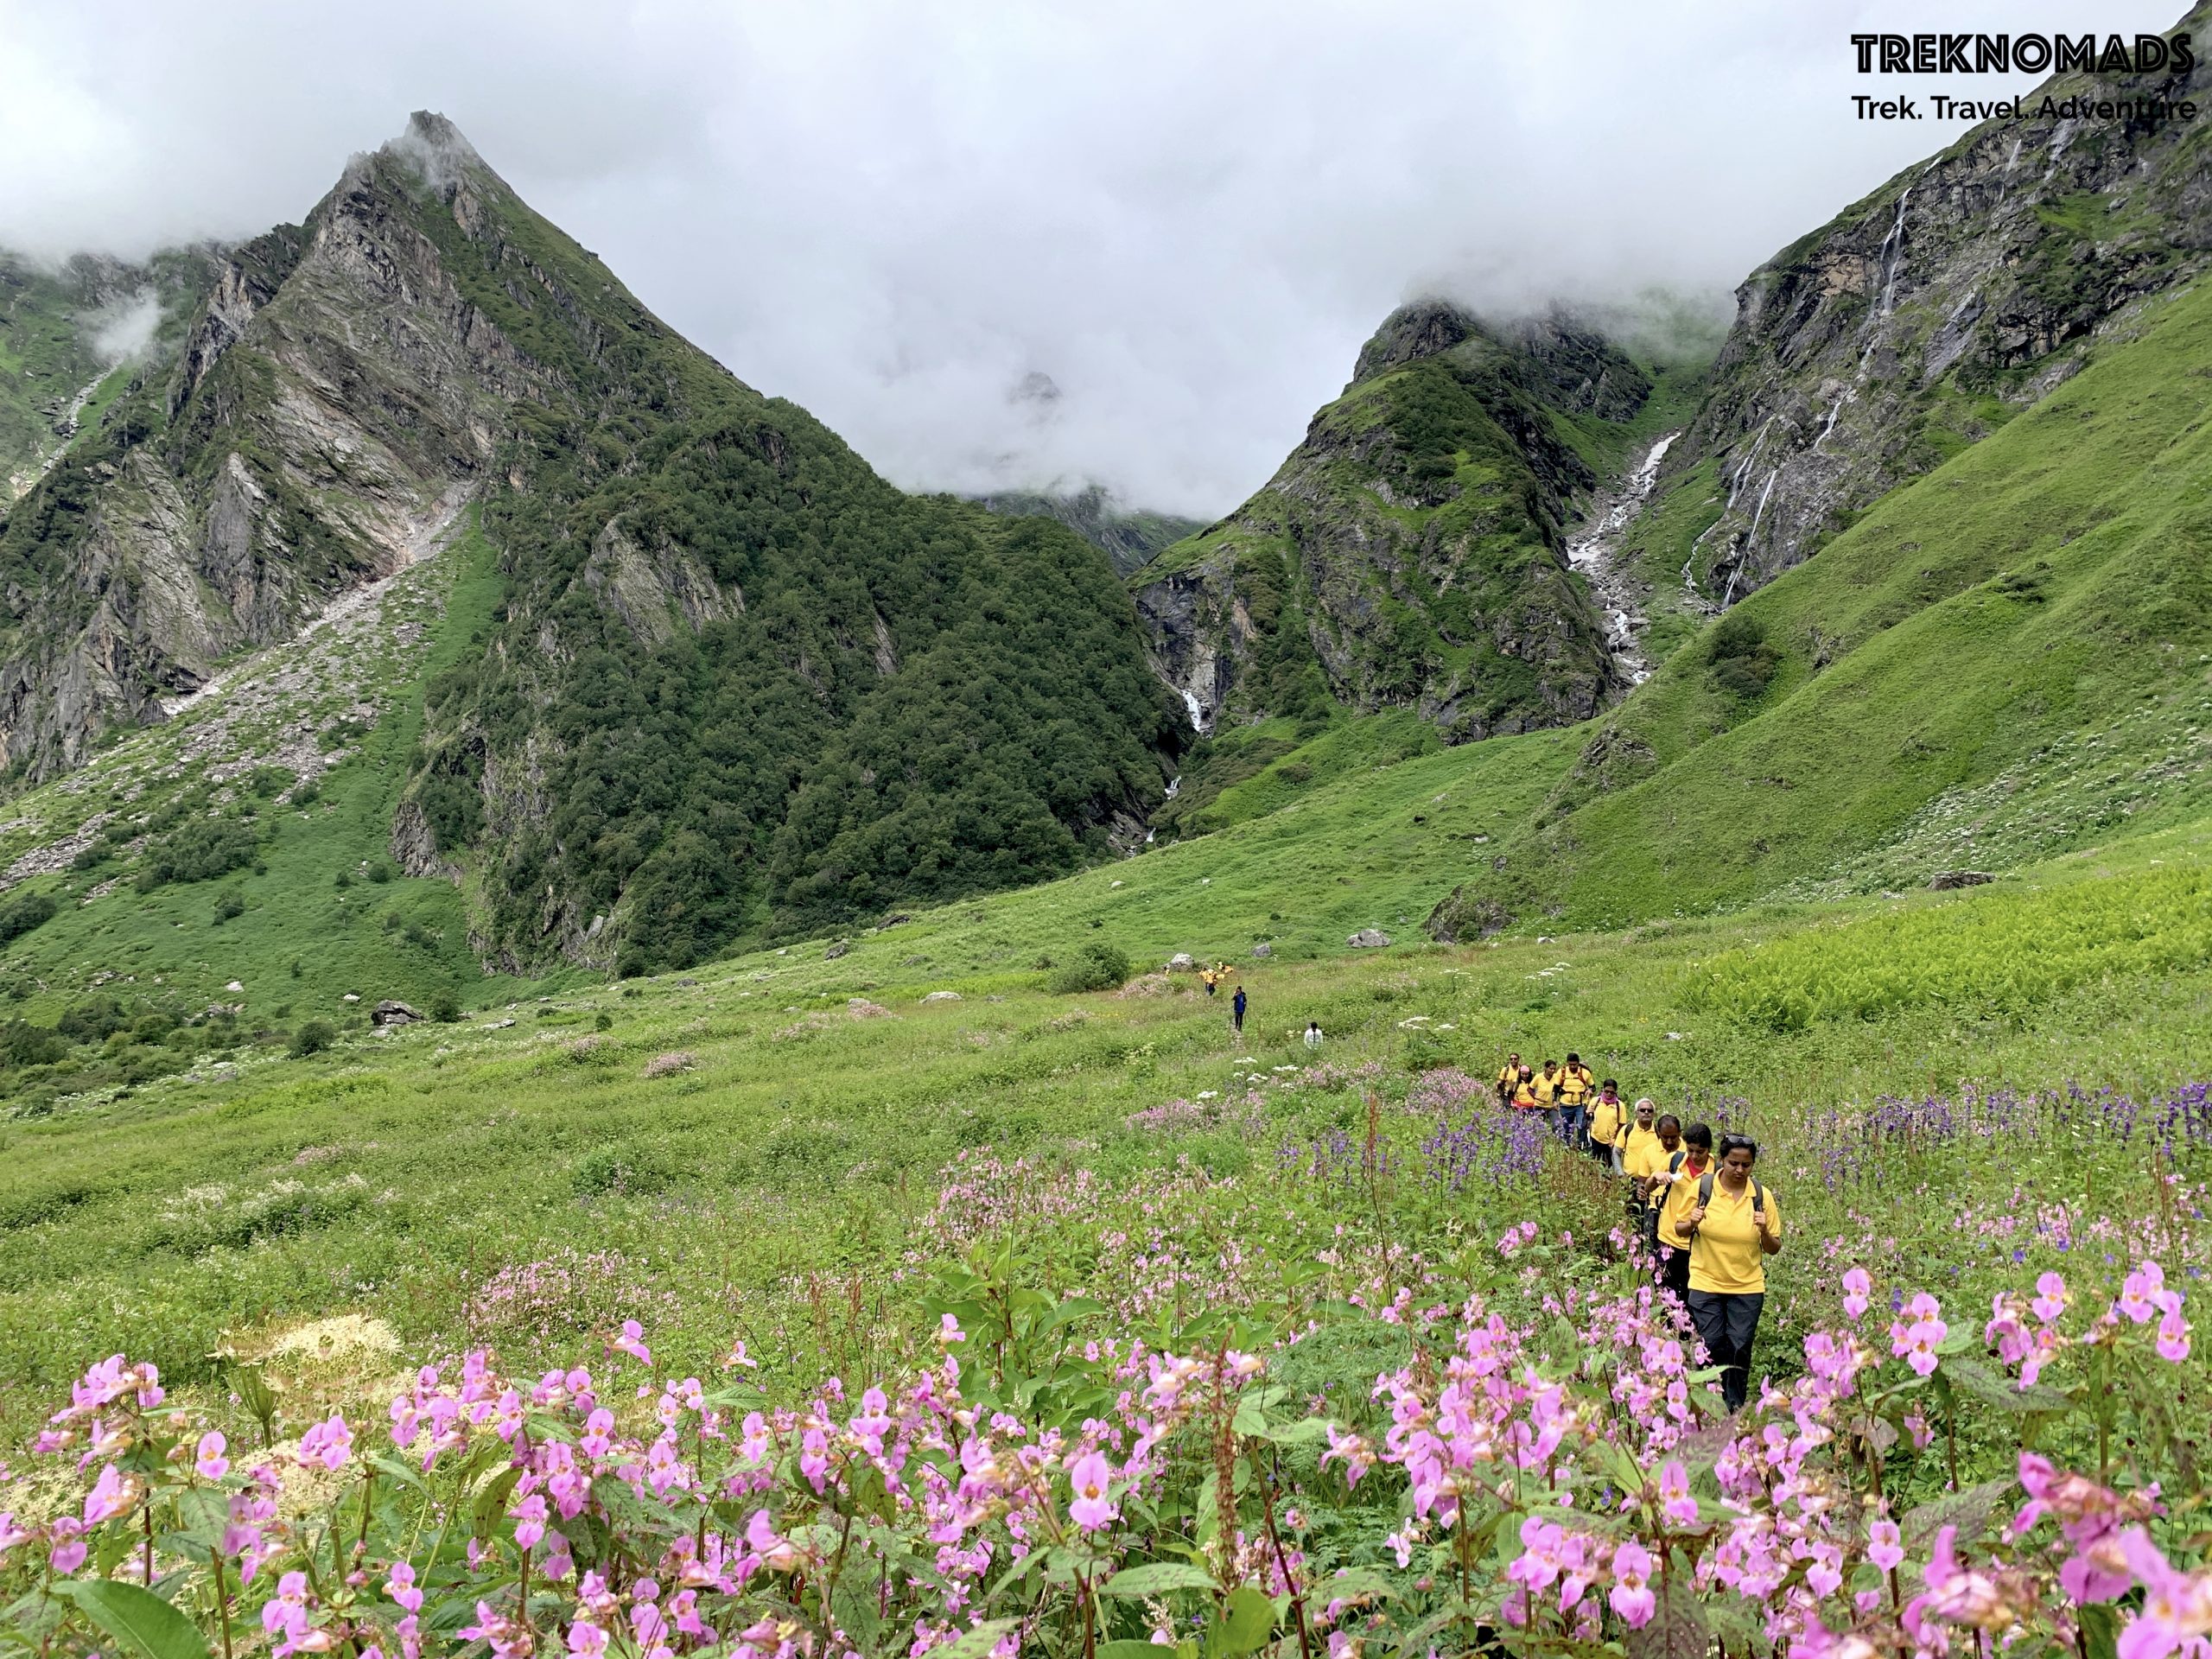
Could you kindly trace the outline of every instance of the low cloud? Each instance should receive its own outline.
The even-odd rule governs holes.
[[[1907,3],[1473,5],[1453,0],[1039,7],[1018,0],[749,8],[678,0],[616,9],[569,0],[321,6],[118,0],[104,7],[10,7],[0,73],[0,243],[52,255],[86,246],[130,254],[197,235],[243,236],[306,213],[354,152],[392,136],[412,108],[441,109],[534,205],[596,251],[650,306],[753,385],[804,403],[902,486],[969,490],[1096,477],[1131,501],[1210,518],[1262,483],[1347,375],[1360,342],[1395,302],[1442,290],[1494,313],[1669,289],[1711,304],[1762,259],[1955,134],[1955,124],[1855,121],[1852,32],[1932,26]],[[2059,6],[1957,0],[1939,22],[1947,30],[2079,28]],[[2169,26],[2171,6],[2107,0],[2098,26],[2126,33]],[[1047,405],[1018,393],[1034,376],[1058,389]],[[1969,89],[1985,98],[2025,85],[1987,76]]]
[[[104,364],[113,366],[143,355],[152,344],[162,317],[158,293],[148,288],[130,298],[112,302],[82,319],[96,353]]]

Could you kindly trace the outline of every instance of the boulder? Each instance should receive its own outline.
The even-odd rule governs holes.
[[[1166,965],[1166,970],[1171,973],[1185,973],[1195,971],[1195,963],[1190,954],[1179,952],[1173,956]]]
[[[373,1007],[371,1017],[372,1025],[379,1027],[403,1025],[419,1020],[423,1016],[409,1005],[395,998],[379,1001]]]
[[[1256,958],[1266,958],[1271,957],[1272,953],[1271,944],[1266,942],[1261,942],[1253,946],[1251,955]]]
[[[1991,873],[1970,870],[1939,872],[1932,877],[1929,887],[1935,891],[1950,891],[1989,883],[1995,879]]]
[[[1347,944],[1351,947],[1366,949],[1389,947],[1393,942],[1390,937],[1378,929],[1366,927],[1348,937]]]
[[[923,1003],[934,1003],[953,1001],[963,1000],[960,993],[949,990],[936,990],[925,995],[920,1000]]]
[[[850,940],[842,938],[832,942],[825,947],[823,957],[824,960],[833,960],[840,958],[848,954],[850,949]]]

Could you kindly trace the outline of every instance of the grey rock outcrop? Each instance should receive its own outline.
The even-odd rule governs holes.
[[[2103,334],[2125,327],[2132,305],[2212,268],[2212,199],[2197,124],[2150,114],[2119,121],[2061,113],[2068,98],[2212,101],[2212,56],[2182,75],[2060,75],[2023,99],[2023,119],[1993,119],[1905,171],[1753,272],[1737,291],[1738,311],[1698,416],[1666,459],[1662,491],[1712,462],[1723,509],[1694,548],[1691,573],[1706,601],[1726,604],[1802,560],[1879,495],[1940,465],[2078,370]],[[2200,4],[2177,26],[2204,40],[2212,10]]]
[[[302,227],[283,227],[226,255],[164,382],[119,400],[100,429],[75,448],[10,513],[41,531],[42,577],[10,589],[0,642],[0,756],[39,779],[78,764],[105,728],[161,720],[170,700],[205,684],[225,656],[290,636],[346,591],[390,575],[417,555],[427,524],[445,524],[489,458],[508,406],[540,385],[543,374],[459,289],[417,217],[425,160],[457,138],[441,118],[417,116],[404,139],[355,160]],[[443,169],[442,192],[457,223],[469,219],[472,194],[497,182],[478,164]],[[62,499],[76,504],[73,522],[53,518]]]

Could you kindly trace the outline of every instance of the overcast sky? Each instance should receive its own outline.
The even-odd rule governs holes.
[[[347,155],[393,136],[413,107],[442,110],[527,200],[601,255],[648,305],[753,385],[806,404],[901,485],[963,489],[1097,477],[1135,502],[1212,517],[1262,484],[1347,375],[1359,344],[1396,302],[1442,290],[1497,309],[1665,285],[1720,298],[1764,257],[1955,134],[1959,124],[1856,122],[1850,33],[1866,29],[2162,29],[2182,0],[1955,0],[1884,3],[1416,0],[1154,0],[572,3],[570,0],[381,0],[376,4],[0,0],[0,246],[134,252],[188,236],[238,237],[302,213],[334,181]],[[1918,88],[1989,98],[2024,88],[2028,78],[1956,77]],[[1036,373],[1059,388],[1056,401],[1011,395]]]

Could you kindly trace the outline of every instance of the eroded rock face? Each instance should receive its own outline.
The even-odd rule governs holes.
[[[2193,124],[2159,119],[2088,121],[2039,112],[2045,96],[2207,101],[2212,95],[2212,63],[2201,60],[2187,75],[2057,77],[2024,99],[2024,120],[1985,124],[1928,162],[1917,163],[1752,274],[1737,291],[1738,314],[1716,368],[1713,390],[1685,437],[1668,455],[1662,486],[1713,461],[1726,510],[1694,550],[1692,573],[1707,599],[1726,604],[1803,559],[1853,514],[1898,484],[1932,469],[2079,369],[2103,332],[2125,327],[2134,302],[2194,277],[2212,264],[2212,184]],[[2201,5],[2179,27],[2203,36],[2212,10]]]
[[[417,555],[428,523],[443,528],[488,460],[508,406],[541,385],[541,372],[460,292],[423,217],[441,212],[462,223],[483,177],[459,169],[435,184],[423,169],[429,143],[412,128],[410,137],[356,160],[302,227],[283,227],[226,254],[166,377],[124,401],[10,513],[6,540],[39,555],[17,565],[0,647],[0,755],[39,779],[76,765],[106,727],[160,719],[164,699],[197,689],[226,655],[289,637],[348,590],[391,574]]]
[[[1413,708],[1457,741],[1586,719],[1625,686],[1605,646],[1605,621],[1568,569],[1560,531],[1574,501],[1598,480],[1557,435],[1561,414],[1630,418],[1650,392],[1647,378],[1594,331],[1561,316],[1492,326],[1445,302],[1426,302],[1395,312],[1363,351],[1345,395],[1315,416],[1305,440],[1267,486],[1228,518],[1162,556],[1157,574],[1134,588],[1156,673],[1179,694],[1202,734],[1227,721],[1311,713],[1333,702],[1360,710]]]

